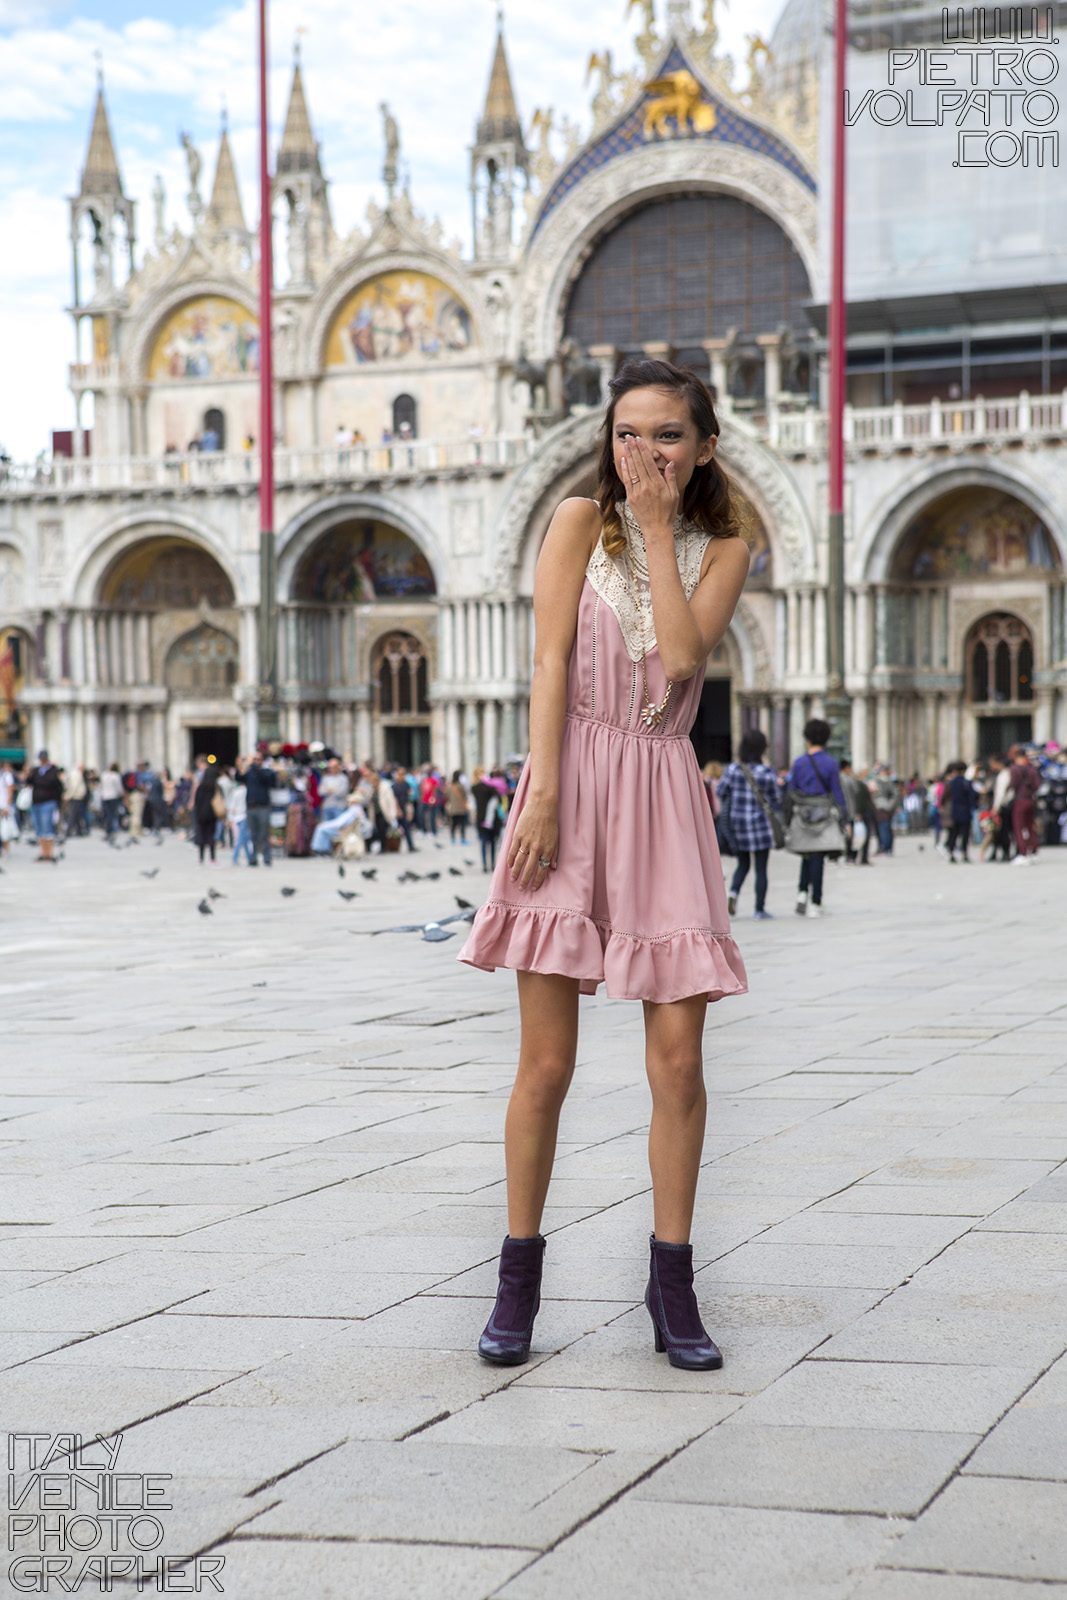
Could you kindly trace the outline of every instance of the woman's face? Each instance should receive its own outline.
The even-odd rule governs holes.
[[[651,450],[656,469],[664,476],[668,462],[673,463],[679,495],[683,495],[696,467],[710,461],[717,443],[715,435],[703,440],[699,435],[683,396],[671,390],[649,387],[626,392],[616,403],[613,427],[613,457],[616,473],[624,484],[627,480],[622,468],[622,451],[634,436],[641,438]]]

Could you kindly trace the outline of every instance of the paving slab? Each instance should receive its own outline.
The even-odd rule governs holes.
[[[1023,1578],[1032,1584],[1053,1580],[1067,1582],[1067,1484],[975,1476],[956,1478],[934,1504],[906,1531],[882,1563],[897,1568]]]
[[[281,903],[275,875],[215,868],[225,898],[205,928],[187,846],[167,838],[147,883],[132,856],[78,840],[43,884],[17,849],[5,864],[4,1021],[11,1065],[0,1093],[0,1324],[0,1416],[23,1430],[124,1432],[127,1457],[174,1474],[168,1537],[219,1549],[235,1600],[341,1595],[369,1600],[616,1600],[674,1590],[732,1600],[1019,1600],[1064,1594],[1064,1298],[1067,1293],[1067,1001],[1047,915],[1067,890],[1067,851],[1005,881],[979,869],[948,886],[941,862],[904,839],[890,871],[830,873],[831,918],[741,926],[752,994],[709,1010],[705,1047],[710,1116],[693,1231],[699,1301],[727,1360],[722,1372],[685,1374],[654,1353],[643,1295],[652,1212],[645,1148],[649,1105],[638,1007],[599,996],[583,1002],[579,1059],[549,1198],[544,1296],[530,1363],[514,1370],[480,1363],[472,1348],[488,1313],[506,1217],[501,1133],[518,1041],[512,977],[470,973],[447,947],[353,938],[345,932],[440,912],[440,891],[395,882],[405,863],[388,859],[347,910],[328,862],[286,862],[297,896]],[[445,843],[434,864],[457,864],[456,891],[477,902],[485,880]],[[995,887],[997,924],[1012,927],[1011,960],[987,933]]]
[[[636,1498],[660,1501],[915,1517],[949,1479],[978,1442],[980,1435],[881,1429],[763,1426],[747,1423],[748,1405],[723,1424],[706,1433],[634,1491]]]

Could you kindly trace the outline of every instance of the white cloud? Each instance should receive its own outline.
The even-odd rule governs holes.
[[[221,104],[226,103],[246,214],[253,224],[259,208],[255,186],[257,93],[253,0],[222,10],[206,24],[188,26],[175,6],[169,17],[143,17],[115,27],[82,5],[78,16],[59,23],[60,8],[31,0],[0,0],[0,29],[8,29],[0,59],[0,203],[6,247],[0,259],[0,349],[6,354],[0,397],[0,440],[19,458],[35,455],[53,426],[69,427],[72,406],[64,384],[74,338],[63,309],[71,294],[66,197],[73,192],[84,157],[95,86],[95,51],[103,58],[113,133],[127,192],[138,201],[138,236],[151,237],[151,187],[157,171],[167,184],[169,223],[185,224],[186,173],[178,142],[179,129],[190,128],[204,156],[203,188],[210,189]],[[484,0],[415,0],[375,16],[342,0],[273,0],[270,13],[272,68],[270,90],[274,140],[280,136],[290,83],[292,42],[300,34],[310,112],[331,183],[335,221],[342,234],[361,220],[368,196],[380,192],[381,135],[377,102],[387,98],[397,119],[417,209],[441,217],[447,232],[468,240],[468,148],[485,92],[494,40],[493,8]],[[520,110],[527,125],[535,107],[548,105],[587,128],[589,92],[582,82],[591,49],[610,47],[617,67],[631,66],[633,24],[624,22],[622,0],[538,0],[536,7],[515,8],[506,25],[508,52]],[[741,58],[745,31],[769,31],[782,0],[741,0],[718,19],[725,48]]]

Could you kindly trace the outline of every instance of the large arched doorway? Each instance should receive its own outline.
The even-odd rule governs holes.
[[[412,769],[431,758],[431,709],[428,697],[428,660],[422,643],[410,633],[395,630],[378,640],[371,652],[374,715],[380,727],[385,760]]]
[[[429,760],[432,717],[428,697],[430,665],[426,639],[433,636],[437,611],[435,574],[425,554],[405,531],[384,519],[348,516],[321,533],[304,552],[296,567],[282,628],[282,678],[288,710],[287,736],[294,741],[317,739],[354,758],[403,762]]]
[[[180,772],[205,748],[205,730],[210,730],[210,745],[236,755],[240,721],[235,689],[239,678],[239,619],[231,580],[211,553],[180,535],[163,532],[138,541],[118,554],[100,583],[89,643],[101,703],[100,760],[130,767],[142,759]]]
[[[1006,751],[1012,744],[1029,742],[1033,738],[1034,664],[1033,636],[1030,629],[1019,617],[1003,611],[988,613],[972,626],[965,642],[964,661],[965,696],[978,727],[978,756],[983,757]]]
[[[886,583],[876,586],[871,624],[875,693],[873,754],[904,769],[930,775],[952,759],[974,760],[1031,737],[1052,738],[1055,689],[1039,684],[1061,648],[1051,624],[1062,580],[1061,557],[1054,538],[1039,512],[1008,490],[987,483],[955,486],[930,501],[905,527],[892,558]]]

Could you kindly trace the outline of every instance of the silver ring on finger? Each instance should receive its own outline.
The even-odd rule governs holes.
[[[538,859],[538,866],[543,870],[548,870],[552,864],[550,858],[540,857]]]

